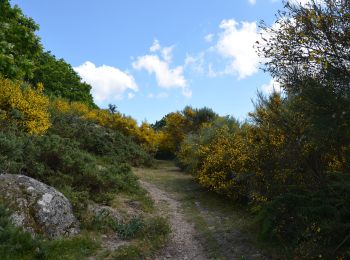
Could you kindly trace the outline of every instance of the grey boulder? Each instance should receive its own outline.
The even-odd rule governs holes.
[[[2,174],[0,177],[0,202],[4,203],[13,213],[11,217],[15,225],[23,227],[27,231],[34,235],[39,234],[51,239],[52,239],[62,236],[72,236],[79,233],[79,223],[73,214],[71,204],[65,196],[52,187],[49,186],[32,178],[22,175]]]

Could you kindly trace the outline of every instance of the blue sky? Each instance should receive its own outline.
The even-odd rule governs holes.
[[[166,0],[98,0],[37,0],[33,1],[13,0],[12,3],[20,6],[26,15],[31,17],[41,26],[38,34],[42,40],[44,47],[59,58],[63,58],[72,65],[85,81],[93,85],[93,93],[96,103],[101,107],[106,107],[110,103],[116,104],[120,111],[135,118],[140,122],[146,119],[151,123],[170,112],[183,109],[187,104],[197,108],[205,106],[210,107],[221,115],[232,115],[243,120],[253,108],[252,101],[256,96],[257,90],[270,91],[273,82],[268,74],[264,74],[259,68],[259,59],[255,54],[252,46],[259,34],[258,22],[262,20],[271,25],[275,20],[275,13],[282,8],[281,0],[178,0],[174,1]]]

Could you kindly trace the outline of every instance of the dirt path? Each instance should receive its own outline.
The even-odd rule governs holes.
[[[199,260],[206,259],[202,245],[198,241],[196,232],[193,225],[186,221],[183,213],[182,212],[180,203],[174,199],[170,197],[170,195],[164,191],[149,183],[144,181],[140,181],[141,185],[148,191],[154,200],[157,208],[159,209],[161,214],[168,217],[169,219],[172,231],[172,236],[168,244],[160,253],[155,259],[181,259],[185,260],[186,259],[190,260],[194,259]]]
[[[135,174],[140,178],[140,182],[149,192],[154,199],[156,208],[160,210],[160,214],[169,217],[173,232],[173,236],[171,241],[167,247],[160,253],[156,259],[175,259],[202,260],[200,259],[231,260],[241,259],[252,260],[281,259],[272,248],[267,248],[261,245],[257,240],[254,217],[243,209],[231,202],[226,198],[212,192],[209,192],[196,183],[193,177],[181,171],[173,162],[165,161],[158,161],[156,167],[144,169],[140,168],[134,168]]]

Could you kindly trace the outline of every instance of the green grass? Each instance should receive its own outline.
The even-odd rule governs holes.
[[[247,241],[239,243],[247,243],[241,246],[252,246],[259,249],[264,247],[266,252],[266,244],[262,245],[257,238],[257,229],[255,219],[253,215],[242,208],[236,205],[227,198],[206,190],[197,184],[192,176],[182,172],[170,161],[157,161],[156,167],[151,169],[137,168],[134,169],[135,174],[141,179],[154,184],[165,191],[174,195],[178,201],[180,201],[187,219],[195,224],[196,229],[200,236],[208,257],[212,259],[225,259],[230,252],[228,247],[233,247],[228,243],[231,238],[234,244],[235,234],[230,235],[233,230],[246,234],[253,234],[247,236]],[[274,255],[275,249],[271,248],[267,249],[269,255]],[[227,242],[220,241],[220,237],[226,237]]]
[[[107,252],[101,256],[101,260],[105,258],[118,260],[137,259],[147,259],[152,256],[154,256],[157,251],[163,247],[168,239],[169,235],[171,231],[168,222],[165,218],[161,217],[150,217],[144,221],[142,229],[137,232],[137,236],[135,240],[131,241],[131,243],[127,245],[119,247],[118,249],[113,252]]]

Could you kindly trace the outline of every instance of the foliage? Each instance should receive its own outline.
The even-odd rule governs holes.
[[[156,123],[153,127],[160,133],[159,150],[157,156],[159,158],[171,158],[180,150],[180,145],[184,139],[186,135],[192,133],[196,133],[200,128],[204,124],[212,121],[219,116],[211,109],[205,107],[200,109],[194,109],[188,106],[183,109],[183,111],[179,111],[168,114],[160,121]]]
[[[81,117],[86,120],[92,122],[96,124],[112,131],[118,133],[122,134],[142,146],[143,150],[145,150],[150,153],[155,153],[159,143],[159,135],[151,128],[149,124],[145,122],[139,127],[138,127],[137,123],[133,118],[123,115],[119,112],[115,111],[113,113],[108,110],[97,109],[93,109],[82,103],[78,102],[74,102],[70,103],[61,99],[56,99],[52,104],[52,109],[62,113],[71,113]]]
[[[80,77],[73,69],[71,65],[66,62],[62,59],[58,59],[53,55],[49,52],[42,52],[36,60],[36,66],[33,77],[30,81],[33,85],[40,83],[44,85],[45,89],[44,90],[46,95],[53,97],[61,97],[66,99],[70,101],[77,101],[85,104],[91,107],[96,107],[93,101],[91,93],[91,86],[86,83],[82,83]]]
[[[350,181],[348,177],[350,161],[349,60],[348,32],[350,8],[347,1],[313,1],[305,7],[294,3],[286,2],[286,10],[279,13],[277,25],[271,28],[262,26],[269,36],[258,46],[260,53],[267,60],[265,69],[280,82],[283,90],[283,94],[273,93],[268,97],[258,94],[254,112],[249,114],[250,120],[231,131],[227,126],[219,127],[215,121],[202,126],[199,131],[183,137],[181,148],[177,155],[181,166],[193,174],[203,186],[239,201],[248,202],[259,215],[262,239],[275,242],[288,249],[288,254],[307,259],[323,258],[349,257],[349,210],[345,205],[349,204],[348,190]]]
[[[134,166],[147,165],[152,165],[152,157],[141,147],[134,142],[131,138],[126,136],[120,132],[101,126],[100,126],[92,121],[85,119],[75,113],[69,111],[65,113],[60,112],[51,108],[52,126],[49,131],[50,134],[60,135],[61,137],[70,139],[78,142],[79,148],[104,159],[116,163],[128,163]]]
[[[10,217],[11,213],[2,205],[0,205],[0,254],[2,259],[55,259],[59,258],[72,259],[76,259],[89,256],[94,253],[94,252],[98,246],[91,238],[80,236],[69,239],[62,239],[51,241],[45,240],[39,237],[32,237],[32,235],[13,225]]]
[[[0,78],[0,116],[2,120],[6,120],[11,123],[15,124],[20,128],[31,134],[41,134],[47,131],[50,126],[49,115],[48,110],[49,100],[42,92],[42,85],[39,84],[36,89],[33,88],[25,84],[18,82],[13,82],[7,79]]]
[[[35,35],[35,33],[39,27],[32,19],[25,16],[18,6],[11,7],[9,0],[2,0],[0,4],[0,75],[12,79],[19,79],[19,80],[32,78],[35,65],[35,60],[36,58],[42,50],[39,37]]]
[[[317,78],[323,84],[333,82],[333,88],[338,92],[349,91],[348,87],[348,83],[350,79],[349,68],[349,51],[350,47],[349,34],[350,27],[349,20],[350,7],[348,1],[338,0],[322,0],[320,1],[312,0],[305,6],[285,1],[285,9],[279,13],[277,17],[276,26],[270,27],[263,24],[261,26],[268,36],[261,41],[258,46],[259,54],[266,59],[266,69],[275,78],[282,82],[285,89],[292,92],[297,92],[300,88],[297,83],[301,83],[305,77]]]
[[[159,217],[152,217],[145,221],[143,228],[139,233],[141,240],[136,243],[132,245],[124,246],[119,247],[112,255],[112,259],[144,259],[152,255],[164,246],[165,242],[166,242],[171,231],[168,222],[165,218]]]
[[[112,232],[110,231],[116,232],[120,238],[124,240],[128,240],[136,237],[144,227],[144,220],[142,216],[134,216],[128,221],[122,221],[116,218],[110,211],[106,209],[107,210],[102,210],[95,215],[90,222],[85,224],[89,229],[98,230],[106,232]]]
[[[279,14],[277,22],[279,26],[270,28],[265,25],[261,25],[270,36],[259,45],[259,54],[266,59],[265,69],[271,73],[274,78],[281,82],[283,87],[288,95],[293,113],[301,119],[304,126],[304,131],[315,154],[319,158],[315,160],[314,165],[320,165],[321,169],[314,167],[318,174],[327,168],[327,161],[341,171],[349,172],[350,120],[350,91],[349,84],[350,80],[349,53],[349,23],[350,7],[348,1],[340,1],[324,0],[320,1],[313,1],[305,6],[286,3],[285,10]]]
[[[69,139],[65,139],[57,135],[31,136],[17,132],[8,132],[0,132],[0,149],[1,153],[0,162],[0,171],[15,174],[24,174],[44,182],[68,193],[65,195],[73,196],[73,203],[75,194],[85,195],[80,197],[80,203],[84,203],[83,198],[89,199],[101,203],[109,203],[113,197],[115,193],[122,191],[128,191],[138,187],[136,179],[131,173],[130,165],[124,164],[105,164],[104,167],[99,166],[98,161],[90,154],[83,150],[79,149],[79,144]]]
[[[330,184],[325,190],[309,191],[300,191],[293,193],[288,193],[275,197],[272,201],[267,204],[259,214],[258,219],[261,225],[260,237],[265,240],[282,245],[289,250],[291,254],[305,259],[322,258],[330,259],[350,257],[349,224],[350,211],[347,205],[350,203],[349,191],[350,187],[348,177],[340,175],[330,176]]]
[[[10,219],[10,212],[2,205],[0,205],[0,254],[3,259],[7,259],[22,258],[31,256],[33,258],[41,258],[44,254],[44,249],[42,245],[38,239],[32,238],[30,234],[23,232],[20,228],[16,228],[12,223]]]

